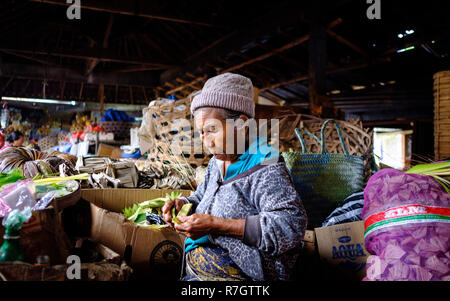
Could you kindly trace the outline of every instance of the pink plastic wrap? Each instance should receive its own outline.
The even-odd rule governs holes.
[[[362,217],[365,223],[365,248],[371,254],[367,261],[367,274],[363,280],[407,281],[429,281],[450,280],[450,196],[440,184],[431,177],[405,173],[392,169],[383,169],[371,177],[364,191],[364,206],[362,212]]]

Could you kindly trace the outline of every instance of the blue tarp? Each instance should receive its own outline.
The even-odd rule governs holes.
[[[105,113],[103,117],[102,116],[101,121],[110,121],[129,122],[133,122],[136,120],[132,117],[128,116],[125,112],[121,111],[114,110],[112,109],[108,109]]]
[[[121,157],[126,158],[130,158],[137,159],[141,157],[141,155],[140,150],[137,150],[136,152],[132,154],[128,154],[124,152],[121,155]]]

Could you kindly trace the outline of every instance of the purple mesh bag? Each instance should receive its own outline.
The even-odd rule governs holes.
[[[408,174],[392,169],[383,169],[372,176],[368,182],[364,191],[364,206],[361,214],[365,224],[365,248],[371,254],[367,260],[366,276],[362,281],[431,281],[450,280],[450,196],[441,185],[431,177],[413,174]]]

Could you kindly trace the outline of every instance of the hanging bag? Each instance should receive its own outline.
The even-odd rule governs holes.
[[[313,134],[304,129],[295,128],[295,132],[300,141],[302,152],[284,152],[282,155],[291,174],[294,181],[295,187],[301,198],[308,217],[308,230],[316,227],[320,227],[325,218],[351,194],[360,191],[364,190],[364,162],[362,157],[350,155],[343,139],[341,130],[338,124],[334,120],[330,119],[324,122],[321,128],[321,138],[320,140]],[[326,148],[325,135],[325,130],[328,124],[334,124],[338,134],[344,153],[329,153]],[[321,144],[321,154],[309,153],[306,152],[306,146],[302,136],[305,133],[311,136]]]

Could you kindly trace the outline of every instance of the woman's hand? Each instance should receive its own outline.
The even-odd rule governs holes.
[[[216,227],[217,223],[216,224],[217,217],[212,216],[210,215],[197,213],[184,217],[178,217],[180,224],[174,224],[175,230],[180,233],[194,240],[206,235],[216,233],[217,231]]]
[[[205,214],[196,213],[185,217],[178,217],[180,223],[174,225],[176,231],[194,240],[206,235],[212,234],[229,236],[241,239],[243,236],[245,225],[245,219],[240,219],[236,220],[232,219],[225,219]]]
[[[171,210],[174,205],[177,212],[181,210],[182,207],[185,203],[185,201],[181,199],[175,199],[173,200],[167,200],[165,204],[162,209],[162,213],[163,219],[164,221],[171,225],[172,223],[172,215]]]

